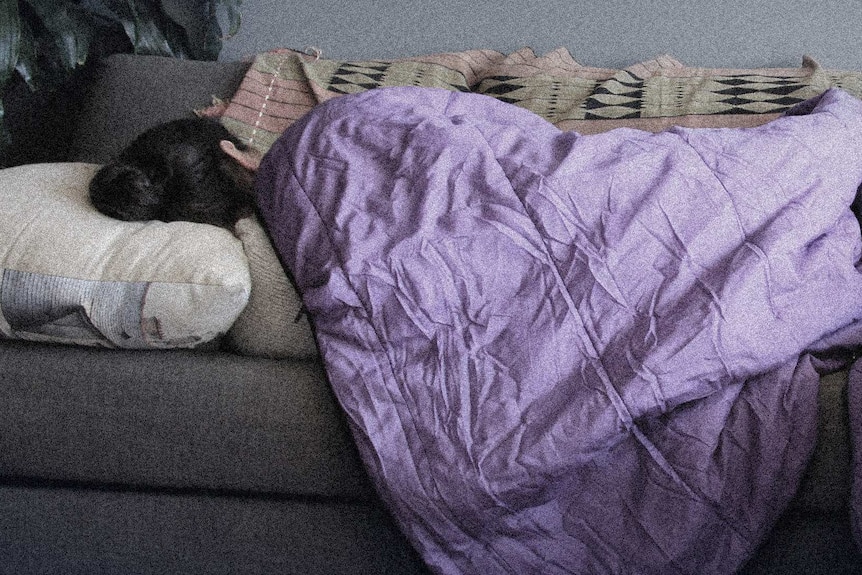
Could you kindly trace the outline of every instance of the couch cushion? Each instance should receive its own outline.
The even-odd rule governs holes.
[[[0,475],[103,484],[205,489],[367,499],[373,492],[319,363],[270,360],[188,350],[146,351],[108,350],[0,340]]]
[[[266,232],[256,216],[238,221],[235,230],[242,243],[249,264],[252,286],[248,304],[228,332],[224,341],[229,350],[246,355],[273,358],[293,358],[306,359],[318,357],[318,351],[308,318],[303,312],[301,298],[283,269]]]
[[[818,390],[818,420],[817,443],[810,462],[797,493],[791,505],[795,511],[816,515],[829,514],[847,516],[850,493],[852,472],[851,461],[851,441],[848,414],[848,369],[822,376]]]
[[[0,171],[0,307],[0,337],[126,348],[194,347],[225,333],[246,305],[251,287],[247,262],[240,242],[226,230],[210,225],[181,222],[123,222],[100,214],[88,200],[88,185],[98,165],[69,163],[26,165]]]
[[[335,502],[271,497],[233,497],[180,493],[161,494],[143,490],[82,489],[5,486],[0,484],[0,570],[4,575],[69,574],[171,574],[194,575],[235,574],[291,574],[314,575],[355,574],[382,575],[420,575],[429,573],[380,504]]]
[[[770,534],[755,554],[739,572],[739,575],[788,575],[815,574],[830,575],[859,573],[862,568],[862,558],[852,539],[849,519],[846,513],[828,516],[790,511],[781,517]]]
[[[70,125],[67,143],[57,161],[107,163],[144,130],[164,122],[193,115],[194,111],[211,103],[213,97],[230,98],[249,67],[249,62],[201,62],[153,56],[140,56],[117,54],[95,63],[92,72],[81,79],[86,81],[76,89],[82,93],[74,101],[75,108],[53,111],[66,116],[65,120]]]

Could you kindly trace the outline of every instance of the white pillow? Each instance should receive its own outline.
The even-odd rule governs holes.
[[[248,264],[240,241],[227,231],[214,226],[183,222],[121,222],[98,213],[88,200],[88,183],[99,167],[93,164],[30,164],[0,171],[0,337],[125,348],[193,347],[225,333],[247,304],[251,287]]]

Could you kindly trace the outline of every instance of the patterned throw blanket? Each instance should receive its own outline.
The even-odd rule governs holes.
[[[854,322],[862,315],[859,227],[849,207],[862,180],[862,102],[835,89],[762,127],[733,130],[675,128],[660,134],[624,129],[588,136],[562,131],[530,112],[485,96],[419,88],[392,88],[331,100],[297,122],[274,144],[259,172],[259,204],[277,250],[303,294],[334,391],[344,408],[368,470],[403,529],[428,564],[438,573],[731,573],[745,561],[776,520],[797,487],[815,437],[817,376],[810,352],[832,345],[860,343]]]
[[[395,60],[335,60],[284,50],[258,54],[221,118],[230,131],[260,150],[265,152],[284,130],[319,104],[333,98],[383,87],[418,86],[484,94],[529,110],[564,130],[593,134],[624,126],[657,132],[675,125],[694,127],[747,127],[762,124],[779,116],[793,106],[834,86],[862,97],[862,72],[822,68],[807,57],[799,68],[715,69],[689,67],[668,55],[633,64],[621,70],[586,66],[577,62],[567,49],[561,47],[539,57],[526,47],[506,55],[490,50],[475,50],[419,56]]]

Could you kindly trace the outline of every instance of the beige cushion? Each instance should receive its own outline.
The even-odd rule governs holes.
[[[125,348],[193,347],[225,333],[246,305],[251,288],[248,266],[240,241],[225,230],[213,226],[183,222],[123,222],[101,215],[91,206],[87,194],[88,184],[99,166],[91,164],[43,164],[16,167],[0,171],[0,307],[0,333],[1,337]]]
[[[301,298],[283,270],[266,232],[255,217],[240,220],[236,226],[236,232],[243,244],[249,263],[252,281],[252,290],[248,305],[228,333],[226,343],[233,351],[247,355],[275,358],[291,358],[306,359],[318,356],[315,342],[308,319],[302,312]]]

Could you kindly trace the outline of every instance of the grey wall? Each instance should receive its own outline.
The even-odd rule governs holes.
[[[802,54],[809,54],[826,67],[862,69],[862,0],[823,0],[819,2],[763,0],[622,0],[611,2],[600,0],[341,0],[243,0],[244,23],[239,36],[225,45],[222,60],[234,60],[276,47],[320,47],[329,58],[385,58],[473,48],[490,48],[506,52],[528,45],[541,54],[558,46],[566,46],[580,63],[594,66],[619,67],[668,52],[689,65],[751,67],[800,65]]]

